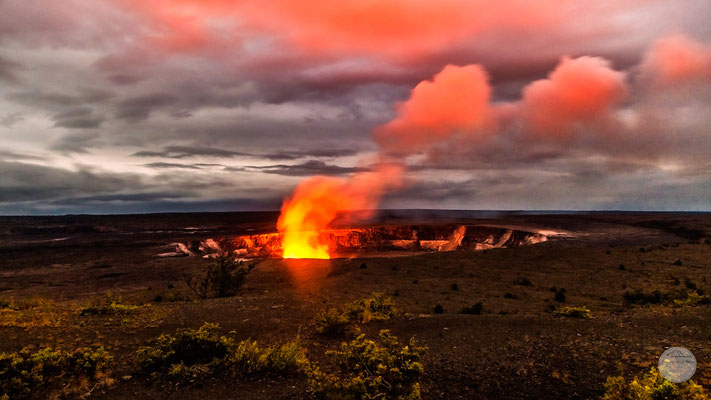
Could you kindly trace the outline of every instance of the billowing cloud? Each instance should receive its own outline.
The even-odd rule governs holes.
[[[493,130],[495,123],[493,110],[490,104],[491,98],[491,90],[486,72],[480,65],[459,66],[447,66],[431,80],[422,81],[412,91],[409,99],[397,106],[399,116],[376,131],[376,140],[388,153],[406,154],[425,149],[441,141],[445,141],[456,135],[465,135],[470,136]]]
[[[619,104],[627,95],[629,91],[625,79],[625,74],[612,69],[609,61],[595,57],[581,57],[574,59],[564,57],[547,79],[535,81],[525,87],[521,104],[521,112],[527,128],[534,133],[547,134],[563,137],[569,136],[579,123],[589,124],[597,122],[609,117],[614,106]]]
[[[651,79],[655,84],[666,85],[675,84],[702,79],[711,80],[711,47],[695,41],[684,35],[678,34],[658,39],[646,53],[641,68],[645,78]]]

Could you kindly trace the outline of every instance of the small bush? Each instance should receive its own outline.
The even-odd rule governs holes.
[[[319,398],[335,400],[382,399],[406,399],[413,400],[421,398],[419,381],[424,370],[421,360],[427,348],[417,346],[415,339],[411,339],[407,345],[401,347],[397,339],[384,329],[380,333],[380,343],[366,338],[364,334],[360,334],[351,342],[342,344],[340,350],[326,352],[335,362],[339,370],[332,373],[324,372],[319,367],[311,367],[308,372],[310,390]]]
[[[388,320],[396,316],[398,312],[394,305],[394,301],[390,297],[386,297],[381,293],[373,293],[370,297],[352,302],[339,309],[330,309],[320,313],[317,317],[317,331],[322,334],[333,336],[340,336],[346,333],[349,326],[353,323],[367,323],[371,321],[383,321]]]
[[[444,312],[443,306],[441,304],[437,304],[434,308],[434,310],[433,310],[435,314],[443,314]]]
[[[661,305],[688,306],[704,305],[711,304],[711,297],[707,295],[700,295],[697,291],[689,290],[681,290],[673,292],[669,292],[660,290],[655,290],[647,294],[640,289],[635,291],[625,291],[622,298],[627,305]]]
[[[533,286],[532,282],[526,277],[518,276],[517,276],[513,283],[515,285],[525,286],[529,287]]]
[[[672,265],[678,266],[682,266],[683,264],[682,260],[678,259],[672,263],[674,264]]]
[[[591,312],[587,307],[582,306],[578,307],[567,307],[557,308],[553,311],[553,315],[573,318],[579,318],[586,319],[591,317]]]
[[[235,375],[269,374],[282,376],[296,374],[307,369],[310,364],[306,356],[306,351],[301,346],[298,340],[290,342],[280,346],[275,346],[261,349],[256,342],[247,340],[239,343],[226,359],[225,364],[228,370]]]
[[[363,323],[367,323],[371,321],[382,321],[389,320],[398,314],[394,301],[389,297],[385,297],[383,293],[373,293],[369,298],[357,300],[347,305],[346,310],[351,320]]]
[[[320,313],[317,317],[317,332],[324,335],[331,336],[341,336],[346,332],[351,322],[351,319],[349,315],[336,309],[330,309]]]
[[[283,375],[299,372],[309,364],[306,353],[297,340],[278,346],[260,348],[256,342],[248,340],[235,343],[233,339],[217,334],[218,325],[206,323],[200,329],[180,329],[173,335],[161,335],[154,346],[140,348],[137,354],[140,367],[143,372],[158,376],[162,375],[175,379],[182,379],[224,371],[230,372],[234,375],[270,374]]]
[[[563,288],[561,288],[557,290],[554,296],[554,301],[558,302],[562,302],[561,303],[566,301],[566,290]]]
[[[45,398],[83,394],[93,385],[104,386],[110,384],[110,379],[106,376],[106,372],[113,359],[102,347],[93,349],[83,348],[72,351],[66,351],[56,350],[48,347],[34,352],[28,349],[24,349],[18,352],[8,353],[0,353],[0,393],[4,393],[7,398],[16,399]]]
[[[478,302],[473,305],[473,306],[469,307],[465,307],[460,310],[458,314],[479,315],[482,313],[483,309],[483,304],[482,302]]]
[[[451,290],[456,291],[460,290],[459,289],[459,287],[457,283],[453,283],[451,286]]]
[[[508,292],[504,294],[504,298],[511,299],[515,299],[518,297],[513,294],[509,292]]]
[[[111,303],[103,305],[94,305],[82,307],[80,310],[80,316],[103,315],[126,315],[134,313],[139,307],[134,305],[123,304],[115,302],[111,302]]]
[[[627,267],[623,264],[620,264],[618,267],[618,269],[624,271],[626,268]]]
[[[188,287],[198,296],[203,299],[210,297],[228,297],[235,296],[240,288],[246,281],[247,275],[257,264],[252,264],[246,265],[241,261],[237,261],[229,257],[222,257],[215,260],[215,262],[206,267],[202,275],[197,275],[183,274],[183,277]]]
[[[623,375],[608,377],[604,385],[605,389],[605,393],[601,399],[605,400],[705,400],[709,400],[709,396],[702,387],[691,380],[680,384],[670,382],[663,378],[656,368],[651,368],[647,373],[640,376],[635,377],[631,380],[627,380]]]
[[[691,290],[697,290],[697,286],[695,282],[688,278],[685,278],[684,285],[685,283],[685,287]]]
[[[158,337],[155,345],[138,349],[137,356],[142,372],[151,373],[164,371],[172,368],[176,365],[190,366],[198,364],[210,364],[225,358],[234,345],[232,340],[217,334],[218,324],[206,323],[197,330],[191,329],[180,329],[174,335],[164,334]]]

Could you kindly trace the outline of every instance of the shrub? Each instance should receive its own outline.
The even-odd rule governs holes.
[[[173,335],[161,335],[154,346],[141,348],[137,354],[142,371],[157,377],[161,374],[174,379],[183,379],[211,374],[218,371],[227,371],[235,375],[243,376],[255,374],[266,374],[285,375],[299,372],[306,369],[309,364],[305,351],[297,340],[278,346],[260,348],[256,342],[247,340],[236,343],[232,339],[217,334],[218,324],[205,323],[200,329],[180,329]]]
[[[111,302],[111,303],[103,305],[94,305],[82,307],[80,310],[80,316],[95,315],[126,315],[134,313],[139,307],[134,305],[128,305],[115,302]]]
[[[517,276],[512,284],[517,285],[525,286],[529,287],[534,285],[532,283],[527,277]]]
[[[342,336],[346,331],[351,321],[349,315],[336,309],[330,309],[320,313],[317,317],[317,332],[324,335],[335,336]]]
[[[672,263],[674,264],[672,265],[678,266],[682,266],[683,264],[682,260],[678,259]]]
[[[573,318],[579,318],[586,319],[591,317],[591,312],[587,307],[581,306],[579,307],[566,307],[558,308],[553,311],[553,314],[557,316],[561,316]]]
[[[676,384],[665,380],[656,368],[651,368],[647,373],[636,377],[629,381],[623,375],[608,377],[604,385],[605,389],[605,393],[601,399],[605,400],[708,400],[709,397],[702,387],[691,380],[680,384]]]
[[[626,291],[623,295],[624,302],[628,305],[664,305],[685,306],[706,305],[711,303],[711,297],[707,295],[702,295],[695,291],[682,290],[674,292],[670,292],[659,290],[655,290],[650,293],[646,293],[640,290],[634,291]]]
[[[382,321],[389,320],[398,314],[394,302],[391,297],[385,297],[383,293],[373,293],[369,298],[357,300],[347,305],[346,310],[351,320],[363,323],[367,323],[371,321]]]
[[[566,301],[566,289],[562,288],[561,288],[557,290],[554,296],[554,301],[558,302],[562,302],[561,303]]]
[[[482,302],[478,302],[473,305],[473,306],[469,307],[465,307],[460,310],[458,314],[480,315],[482,312],[483,308],[483,304]]]
[[[234,346],[233,341],[217,334],[218,324],[206,323],[197,330],[191,329],[180,329],[173,335],[164,334],[157,338],[156,345],[140,348],[137,353],[139,364],[142,371],[148,373],[155,373],[174,369],[178,372],[185,367],[201,364],[209,364],[224,359]]]
[[[299,373],[307,369],[310,364],[306,356],[306,352],[297,339],[280,346],[272,346],[261,350],[256,342],[247,340],[239,343],[231,352],[226,360],[225,365],[233,374],[238,375],[265,374],[272,374],[281,376]]]
[[[317,318],[317,331],[323,335],[339,336],[344,334],[352,323],[367,323],[371,321],[383,321],[388,320],[396,316],[398,311],[392,298],[386,297],[381,293],[373,293],[370,297],[352,302],[339,309],[330,309],[319,314]]]
[[[443,314],[444,312],[443,306],[441,304],[437,304],[434,308],[434,310],[433,310],[435,314]]]
[[[459,289],[459,287],[457,283],[453,283],[451,286],[451,290],[456,291],[460,290]]]
[[[360,334],[351,342],[342,344],[340,350],[330,351],[326,353],[333,358],[338,368],[334,373],[323,372],[319,367],[312,367],[308,371],[310,389],[319,398],[336,400],[377,399],[420,399],[419,380],[424,370],[421,360],[427,348],[418,347],[413,337],[405,347],[400,347],[399,340],[384,329],[380,333],[380,343],[366,338],[364,334]]]
[[[255,263],[246,265],[241,261],[237,261],[229,257],[222,257],[215,260],[215,262],[207,266],[201,275],[182,274],[188,287],[198,296],[203,299],[210,297],[228,297],[235,296],[242,285],[246,282],[246,278],[248,274],[256,265]]]
[[[0,392],[13,399],[40,398],[74,395],[85,392],[93,385],[100,386],[108,385],[111,381],[105,374],[113,358],[101,347],[93,349],[81,348],[70,352],[57,350],[48,347],[34,352],[28,349],[24,349],[18,352],[8,353],[0,353]]]

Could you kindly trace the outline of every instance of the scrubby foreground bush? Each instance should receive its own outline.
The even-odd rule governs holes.
[[[370,297],[349,303],[340,308],[336,308],[325,311],[319,314],[317,318],[317,331],[322,334],[326,335],[337,336],[343,335],[348,329],[352,323],[367,323],[371,321],[382,321],[389,320],[398,314],[394,302],[391,297],[386,297],[381,293],[374,293]]]
[[[95,387],[108,385],[112,381],[105,375],[112,358],[102,347],[94,349],[83,348],[70,352],[46,348],[34,352],[27,349],[11,353],[0,353],[0,400],[39,398],[43,399],[61,397],[76,398],[78,394],[83,394]]]
[[[164,375],[173,378],[186,378],[210,374],[220,371],[229,372],[235,375],[246,375],[262,373],[284,375],[299,372],[308,363],[305,350],[295,341],[279,346],[260,348],[256,342],[247,340],[237,343],[232,339],[218,334],[219,325],[207,323],[198,329],[187,329],[179,330],[173,335],[164,334],[158,338],[155,345],[139,349],[137,356],[142,371],[157,377]]]
[[[197,295],[203,299],[210,297],[228,297],[236,295],[238,291],[245,282],[248,274],[257,264],[246,264],[229,257],[217,258],[215,262],[206,267],[201,275],[196,275],[184,274],[183,277],[188,287]]]
[[[669,291],[657,290],[647,293],[640,290],[634,291],[626,291],[623,295],[623,299],[627,305],[670,305],[678,307],[686,306],[711,305],[711,296],[706,295],[700,290],[691,290]]]
[[[424,347],[419,347],[413,338],[406,346],[401,347],[397,339],[387,330],[381,330],[380,335],[380,343],[368,339],[362,333],[349,343],[343,343],[340,350],[326,352],[334,359],[338,369],[335,373],[323,372],[319,367],[313,366],[308,371],[310,388],[317,397],[332,400],[381,399],[379,400],[392,399],[408,400],[420,399],[419,380],[423,372],[422,358],[426,350]]]
[[[701,386],[696,384],[692,381],[688,381],[680,384],[676,384],[668,381],[663,378],[656,368],[652,368],[650,371],[643,375],[636,377],[629,381],[623,376],[608,377],[605,386],[605,393],[602,399],[605,400],[708,400],[709,396]]]

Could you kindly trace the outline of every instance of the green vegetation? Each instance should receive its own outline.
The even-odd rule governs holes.
[[[24,349],[18,352],[8,353],[0,353],[0,392],[5,394],[0,398],[7,399],[49,398],[62,396],[71,397],[87,391],[93,386],[107,386],[111,381],[106,375],[107,367],[113,358],[101,347],[95,349],[83,348],[70,352],[58,350],[47,347],[34,352],[28,349]]]
[[[229,257],[222,257],[215,260],[215,262],[207,266],[201,275],[184,274],[183,277],[188,287],[197,295],[203,299],[211,297],[228,297],[235,296],[241,287],[246,281],[247,276],[252,269],[256,266],[256,263],[246,265],[241,261],[237,261]]]
[[[711,297],[707,295],[703,295],[701,291],[697,290],[683,290],[670,292],[670,291],[657,290],[647,293],[640,290],[634,291],[626,291],[623,295],[624,302],[628,305],[662,305],[687,306],[704,305],[711,304]]]
[[[688,381],[680,384],[671,383],[663,378],[656,368],[652,368],[650,371],[643,375],[635,377],[630,381],[621,375],[607,378],[603,400],[709,400],[709,397],[702,387],[692,381]]]
[[[332,357],[339,369],[334,373],[323,372],[317,365],[308,369],[309,384],[312,392],[319,398],[332,400],[381,399],[392,399],[411,400],[420,399],[420,389],[419,380],[424,370],[421,360],[427,348],[417,346],[415,339],[411,339],[407,345],[400,347],[398,339],[384,329],[380,333],[380,343],[366,338],[364,334],[359,334],[352,342],[342,344],[340,350],[330,351],[326,354]]]
[[[340,336],[344,335],[350,326],[351,320],[349,315],[337,309],[330,309],[320,313],[317,317],[317,326],[316,328],[318,333],[329,336]]]
[[[339,309],[330,309],[319,314],[317,318],[317,330],[320,334],[335,336],[343,335],[353,323],[367,323],[371,321],[382,321],[389,320],[397,315],[397,310],[394,302],[391,297],[386,297],[381,293],[373,293],[370,297],[352,302]]]
[[[139,306],[123,304],[113,301],[107,304],[101,305],[94,305],[82,307],[80,310],[80,316],[98,315],[126,315],[134,313],[139,307]]]
[[[565,307],[557,308],[553,311],[553,315],[573,318],[579,318],[586,319],[591,317],[591,313],[589,309],[583,306],[577,307]]]
[[[155,345],[139,349],[137,356],[142,371],[157,377],[162,375],[175,379],[185,379],[214,373],[218,371],[226,371],[236,375],[266,374],[283,375],[299,372],[308,365],[306,353],[297,340],[278,346],[260,348],[256,342],[247,340],[236,343],[233,339],[218,334],[219,325],[206,323],[198,329],[180,329],[173,335],[163,334],[157,340]]]

